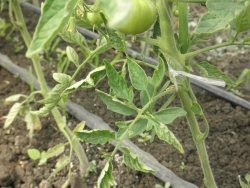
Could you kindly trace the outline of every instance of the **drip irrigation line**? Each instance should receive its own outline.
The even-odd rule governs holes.
[[[134,143],[127,139],[122,142],[121,145],[130,148],[131,152],[138,156],[142,161],[144,163],[151,168],[156,172],[155,176],[164,182],[170,182],[173,188],[199,188],[193,184],[182,179],[176,175],[170,170],[161,164],[150,154],[137,147]],[[68,100],[66,107],[67,111],[77,119],[80,121],[85,121],[87,126],[91,129],[97,129],[114,131],[108,124],[103,121],[103,119],[96,115],[89,112],[81,106]],[[19,76],[19,78],[28,84],[30,83],[29,72],[25,69],[20,67],[12,62],[7,56],[0,53],[0,66],[1,66],[13,74]],[[36,77],[33,74],[33,83],[36,90],[40,89],[39,83]],[[116,146],[117,142],[113,140],[112,145]]]
[[[250,109],[250,102],[247,101],[229,92],[212,85],[206,84],[198,80],[197,80],[190,78],[190,82],[194,85],[199,87],[219,97],[235,104],[241,106],[245,108]],[[130,55],[137,58],[137,59],[142,60],[142,59],[146,62],[153,65],[157,65],[158,63],[157,61],[152,58],[146,56],[142,58],[141,54],[134,50],[130,49],[128,49],[128,51],[129,55]],[[77,30],[82,34],[87,37],[91,38],[92,39],[97,38],[100,36],[98,34],[84,28],[77,27]],[[40,14],[41,12],[40,8],[37,7],[29,3],[25,2],[21,3],[22,8],[23,7],[31,10],[36,13]]]

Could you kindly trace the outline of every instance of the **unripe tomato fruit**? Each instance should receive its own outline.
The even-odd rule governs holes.
[[[156,9],[154,3],[150,0],[132,0],[132,8],[130,16],[126,23],[121,27],[117,28],[116,29],[121,32],[127,34],[133,34],[133,35],[137,34],[142,33],[149,29],[150,27],[154,22],[156,18]]]
[[[87,19],[93,24],[97,24],[98,25],[102,23],[103,23],[103,21],[101,17],[99,12],[87,12]]]

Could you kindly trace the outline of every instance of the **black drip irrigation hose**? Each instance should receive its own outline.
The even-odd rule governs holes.
[[[207,84],[198,80],[197,80],[190,78],[190,82],[194,85],[199,87],[217,96],[230,102],[243,107],[247,109],[250,109],[250,102],[239,97],[229,92],[219,88],[212,85]],[[77,30],[83,35],[93,39],[96,38],[100,37],[99,36],[98,34],[91,31],[83,28],[77,27]],[[31,10],[36,13],[40,14],[40,12],[41,12],[39,8],[29,3],[25,2],[24,2],[20,5]],[[129,56],[130,55],[134,57],[135,55],[137,59],[142,60],[141,54],[136,51],[132,50],[133,49],[128,49]],[[146,56],[142,59],[146,62],[153,65],[157,65],[158,63],[157,61],[149,57]]]
[[[134,143],[127,139],[122,142],[121,145],[130,148],[131,152],[138,156],[141,160],[141,161],[151,168],[156,172],[155,176],[164,182],[171,182],[171,187],[176,188],[198,188],[197,186],[182,179],[176,175],[170,170],[161,164],[150,154],[137,147]],[[97,129],[114,131],[108,124],[103,121],[103,119],[89,112],[81,106],[68,100],[66,107],[67,111],[77,119],[80,121],[85,121],[87,126],[91,129]],[[21,80],[22,80],[29,84],[30,79],[29,78],[29,72],[25,69],[18,66],[13,63],[7,56],[0,53],[0,66],[1,66],[13,74],[19,76]],[[40,89],[39,83],[36,77],[33,74],[33,83],[36,90]],[[116,141],[112,141],[112,145],[116,146]]]

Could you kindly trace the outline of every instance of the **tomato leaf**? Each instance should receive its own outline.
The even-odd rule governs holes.
[[[35,149],[28,149],[27,151],[28,155],[32,160],[36,160],[40,158],[41,154],[39,150]]]
[[[27,112],[24,119],[26,123],[27,129],[28,131],[29,129],[29,138],[31,139],[33,138],[33,134],[34,130],[41,130],[42,126],[41,124],[38,116],[34,114],[32,114],[29,112]]]
[[[195,114],[202,115],[202,110],[199,104],[195,102],[193,102],[192,105],[191,109],[193,113],[194,112]]]
[[[7,120],[6,118],[4,125],[4,129],[7,129],[15,119],[18,113],[21,109],[22,108],[22,104],[17,102],[17,103],[14,104],[11,108],[7,116]]]
[[[182,153],[184,153],[183,147],[182,146],[178,140],[175,136],[167,127],[167,126],[161,123],[154,123],[154,128],[156,133],[159,138],[160,139],[165,141],[172,145],[179,151]]]
[[[150,77],[148,77],[148,85],[146,90],[142,90],[140,93],[140,101],[142,106],[144,107],[149,101],[153,96],[155,88],[154,85],[153,85]],[[152,110],[154,107],[156,102],[152,103],[148,108],[147,111],[152,111]]]
[[[249,4],[246,8],[239,13],[235,21],[236,32],[237,30],[238,34],[239,32],[243,32],[249,30],[250,28],[250,8]]]
[[[86,131],[88,130],[83,130],[79,132],[75,132],[75,135],[79,138],[84,141],[86,141],[93,144],[102,144],[102,145],[112,141],[115,140],[115,132],[111,132],[108,130],[94,130]]]
[[[241,188],[249,188],[249,186],[241,180],[241,177],[239,175],[239,182],[241,186]]]
[[[26,54],[27,57],[30,57],[35,54],[40,52],[46,44],[52,40],[66,24],[72,13],[76,4],[77,4],[78,0],[54,0],[52,1],[45,1],[45,2],[42,7],[41,15],[32,40],[29,48]]]
[[[104,60],[104,63],[106,67],[106,72],[109,79],[108,81],[109,85],[112,89],[117,97],[128,100],[128,101],[132,101],[134,96],[133,95],[133,90],[129,89],[126,82],[123,77],[119,75],[119,74],[113,67],[110,63]]]
[[[208,10],[208,12],[206,13],[200,18],[198,23],[194,31],[194,34],[203,34],[210,35],[223,29],[227,27],[234,18],[236,18],[235,11],[238,11],[244,9],[244,1],[239,2],[237,1],[231,0],[227,0],[226,2],[223,0],[208,0],[206,4],[206,6]]]
[[[70,158],[66,157],[67,156],[62,156],[57,162],[55,166],[57,168],[52,172],[54,173],[51,173],[48,179],[51,179],[49,178],[53,177],[66,166],[70,163]]]
[[[55,73],[54,72],[53,77],[56,81],[60,83],[61,84],[57,84],[48,94],[48,97],[44,99],[39,101],[39,103],[44,104],[45,104],[41,109],[40,107],[39,111],[34,111],[31,113],[38,115],[43,115],[48,113],[49,112],[57,105],[61,98],[61,95],[65,89],[69,87],[71,82],[71,77],[68,75],[61,73]]]
[[[86,78],[77,82],[76,82],[67,88],[62,92],[61,96],[66,95],[75,91],[80,87],[87,88],[91,88],[96,86],[106,75],[106,71],[104,66],[102,66],[95,69],[90,72],[89,73]]]
[[[123,156],[123,163],[132,168],[138,171],[141,171],[142,172],[155,174],[155,171],[149,167],[147,166],[143,163],[141,161],[136,155],[130,152],[129,148],[125,147],[120,147],[120,150],[124,153]]]
[[[101,99],[107,106],[107,108],[114,112],[127,116],[133,115],[137,113],[136,110],[133,109],[129,107],[124,103],[116,99],[115,99],[110,95],[103,92],[99,90],[96,90],[96,91],[98,95]]]
[[[131,82],[134,88],[138,90],[145,90],[147,88],[148,82],[147,76],[145,72],[136,62],[131,59],[127,59],[129,75]]]
[[[195,64],[201,71],[206,77],[211,78],[217,79],[225,81],[227,85],[232,86],[233,86],[236,84],[228,77],[216,67],[207,62],[201,62],[196,64]]]
[[[168,108],[157,112],[153,114],[156,120],[165,124],[169,124],[173,122],[177,117],[180,117],[186,115],[186,111],[181,108],[174,107],[172,108]]]
[[[111,162],[111,160],[108,160],[99,177],[97,183],[97,188],[110,188],[111,185],[116,185],[116,183],[112,175],[113,170],[113,166]]]
[[[17,101],[22,97],[27,98],[27,96],[22,94],[17,94],[10,96],[4,100],[5,105],[6,104],[10,104],[9,103]]]
[[[106,30],[109,36],[109,39],[115,49],[119,51],[123,51],[124,49],[125,48],[121,38],[120,37],[116,32],[115,30],[109,29],[107,28]]]
[[[157,89],[157,88],[161,83],[164,77],[165,71],[165,67],[163,59],[160,56],[158,59],[158,64],[157,68],[154,72],[152,78],[152,83],[156,89]]]
[[[76,52],[72,47],[68,46],[67,45],[66,50],[67,56],[70,61],[74,63],[77,68],[79,65],[79,61],[78,60],[79,58]]]
[[[75,31],[70,32],[66,29],[68,28],[66,26],[59,34],[60,37],[65,41],[71,43],[73,43],[81,47],[82,47],[84,43],[85,45],[87,44],[86,40],[83,35],[78,32],[77,30]]]
[[[250,37],[246,37],[245,39],[244,37],[244,42],[250,42]]]
[[[44,154],[45,155],[41,157],[44,158],[48,159],[52,157],[57,156],[63,152],[64,152],[65,146],[63,143],[59,143],[61,144],[58,144],[52,148],[47,149],[49,150]]]
[[[84,121],[83,121],[78,124],[77,125],[74,129],[73,132],[78,132],[83,130],[85,126],[86,122]]]
[[[129,134],[129,138],[135,137],[136,136],[142,133],[146,130],[148,120],[144,119],[139,119],[130,129]]]

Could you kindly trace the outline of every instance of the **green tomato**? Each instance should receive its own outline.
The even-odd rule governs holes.
[[[179,11],[177,6],[175,5],[172,10],[172,12],[175,17],[179,17]]]
[[[119,31],[126,34],[131,34],[135,35],[141,33],[142,33],[149,29],[154,22],[156,18],[156,9],[154,3],[150,0],[132,0],[132,8],[131,13],[129,16],[129,18],[125,24],[118,28],[115,28]]]
[[[99,25],[99,24],[103,23],[102,17],[100,16],[100,12],[87,12],[87,19],[93,24]]]

